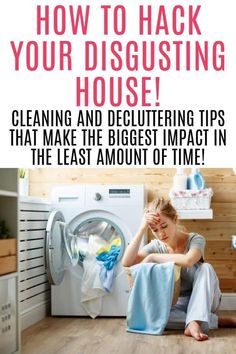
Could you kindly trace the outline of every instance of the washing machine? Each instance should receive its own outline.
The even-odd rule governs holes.
[[[46,266],[49,280],[51,284],[51,314],[55,316],[89,316],[80,302],[81,296],[81,284],[84,270],[82,261],[78,256],[78,250],[88,243],[93,235],[98,236],[106,242],[119,238],[120,242],[120,252],[115,265],[115,275],[111,291],[102,297],[102,309],[99,316],[126,316],[129,293],[129,288],[125,271],[122,266],[122,259],[125,249],[137,231],[142,217],[145,203],[145,191],[143,185],[65,185],[54,187],[52,193],[52,211],[49,217],[46,232]]]

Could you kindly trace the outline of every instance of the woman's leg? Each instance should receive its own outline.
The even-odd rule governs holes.
[[[172,306],[170,313],[170,314],[167,325],[166,324],[166,329],[184,329],[185,327],[186,319],[186,315],[189,298],[187,297],[179,297],[177,302],[176,305]]]
[[[185,334],[193,337],[198,340],[204,340],[208,338],[204,333],[209,328],[218,328],[218,317],[214,313],[218,308],[220,303],[221,293],[219,287],[219,282],[215,272],[212,266],[207,263],[203,263],[197,270],[194,276],[193,288],[188,305],[186,319],[186,327]]]

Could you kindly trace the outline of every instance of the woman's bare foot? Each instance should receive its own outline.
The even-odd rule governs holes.
[[[200,325],[197,321],[193,321],[189,323],[184,332],[185,335],[187,336],[191,336],[198,341],[203,341],[208,339],[208,336],[202,332]]]

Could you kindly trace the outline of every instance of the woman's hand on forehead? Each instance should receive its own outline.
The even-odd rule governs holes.
[[[149,227],[154,228],[159,224],[160,224],[160,213],[152,211],[147,210],[146,214],[145,212],[145,217],[149,226]]]

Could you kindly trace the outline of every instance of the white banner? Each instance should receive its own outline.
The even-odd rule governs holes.
[[[167,167],[180,166],[213,167],[235,167],[235,132],[234,85],[236,66],[236,42],[234,38],[234,0],[229,0],[222,6],[221,0],[189,1],[184,0],[158,1],[119,1],[115,0],[93,1],[61,1],[8,0],[0,2],[0,90],[1,98],[0,167],[68,166],[77,167]]]

